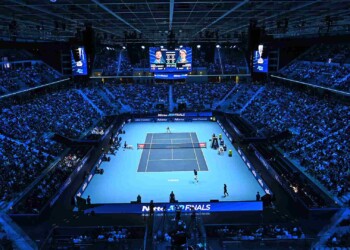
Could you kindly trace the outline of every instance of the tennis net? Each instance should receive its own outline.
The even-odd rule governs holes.
[[[191,148],[206,148],[207,146],[206,142],[197,142],[195,143],[143,143],[137,144],[137,149],[172,149]]]

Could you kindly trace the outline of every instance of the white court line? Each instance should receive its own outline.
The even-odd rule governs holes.
[[[148,160],[151,161],[188,161],[186,160],[190,161],[194,161],[197,159],[159,159],[155,160]]]
[[[168,179],[168,182],[179,182],[179,179]]]
[[[200,167],[198,161],[197,155],[193,144],[192,133],[190,133],[191,140],[194,152],[195,155],[198,168],[199,172],[200,171]]]
[[[172,160],[174,157],[173,156],[174,150],[175,149],[171,148],[172,156]],[[169,140],[171,140],[171,144],[173,144],[172,139]]]
[[[174,138],[170,140],[187,140],[191,139],[187,137],[185,138]],[[154,138],[154,140],[169,140],[169,138],[162,139]]]
[[[147,172],[147,171],[149,160],[151,149],[149,149],[149,151],[146,165],[145,172]],[[152,145],[153,137],[153,133],[151,139],[151,143]]]

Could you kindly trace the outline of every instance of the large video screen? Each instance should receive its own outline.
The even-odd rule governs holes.
[[[190,72],[192,68],[192,49],[189,47],[185,47],[177,48],[174,50],[169,50],[165,48],[150,47],[149,51],[150,55],[150,71],[153,72],[163,73],[168,72]]]
[[[258,48],[258,50],[254,51],[253,60],[253,72],[262,73],[267,73],[268,71],[268,54],[266,49],[263,45],[259,45]]]
[[[85,50],[83,46],[80,46],[72,48],[71,52],[72,68],[72,72],[74,76],[79,75],[87,75],[87,60]]]

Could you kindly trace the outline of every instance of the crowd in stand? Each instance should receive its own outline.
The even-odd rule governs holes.
[[[350,45],[347,43],[338,43],[334,44],[321,44],[317,45],[305,54],[300,57],[300,60],[310,61],[317,62],[328,62],[330,61],[334,63],[345,64],[349,64],[350,62]]]
[[[55,81],[61,78],[61,75],[56,71],[44,64],[40,63],[30,64],[32,63],[25,63],[21,64],[17,63],[18,64],[11,64],[10,68],[4,68],[0,69],[0,92],[4,93],[11,92],[19,90],[37,86]]]
[[[0,94],[3,94],[7,92],[11,92],[16,91],[20,89],[20,83],[21,82],[17,81],[17,75],[15,70],[7,69],[9,70],[0,70]]]
[[[326,243],[326,246],[332,248],[346,248],[350,246],[350,217],[348,216],[349,217],[345,218],[336,226],[335,231],[332,235],[333,236],[329,237]]]
[[[87,88],[83,89],[83,91],[87,96],[102,112],[103,113],[107,115],[110,115],[118,113],[118,109],[117,111],[118,106],[117,105],[111,106],[111,103],[109,102],[109,98],[105,92],[102,91],[104,90],[99,88],[95,88],[91,87],[93,88]]]
[[[0,132],[3,134],[16,139],[26,141],[43,136],[45,132],[52,132],[59,133],[67,137],[76,138],[83,132],[93,124],[92,118],[97,118],[97,112],[74,90],[68,90],[45,95],[23,104],[15,105],[8,107],[4,107],[0,115]]]
[[[140,227],[140,228],[127,227],[117,226],[108,226],[106,227],[100,227],[90,228],[92,227],[84,228],[68,228],[62,229],[58,228],[54,233],[53,238],[53,245],[58,247],[63,245],[70,246],[74,245],[77,246],[84,244],[97,244],[101,243],[116,244],[126,244],[121,249],[128,249],[128,240],[135,239],[142,239],[144,236],[144,229]]]
[[[326,87],[349,92],[350,90],[349,84],[350,80],[350,65],[341,65],[325,63],[318,63],[302,61],[296,61],[285,68],[280,72],[284,77],[300,81],[314,84]]]
[[[283,227],[279,225],[263,225],[259,226],[247,226],[243,227],[237,226],[226,226],[217,230],[217,234],[223,239],[238,240],[246,240],[269,239],[304,239],[305,235],[300,227],[293,226],[289,227]]]
[[[10,201],[16,193],[21,191],[26,188],[29,183],[30,183],[53,161],[53,157],[35,149],[26,146],[20,143],[14,142],[6,138],[0,138],[0,160],[1,164],[0,173],[0,195],[1,193],[0,201]]]
[[[313,84],[344,91],[350,92],[350,48],[349,44],[336,44],[332,45],[328,44],[322,44],[312,48],[289,65],[280,71],[281,75],[288,78]]]
[[[346,193],[349,189],[349,182],[347,181],[350,175],[349,154],[349,124],[350,110],[348,106],[335,101],[321,99],[315,96],[311,96],[304,92],[298,91],[294,91],[286,87],[278,86],[266,86],[266,89],[248,106],[243,115],[247,120],[254,124],[259,131],[263,131],[269,135],[274,135],[289,130],[294,136],[290,139],[281,141],[279,145],[289,156],[298,160],[303,167],[329,189],[339,195]]]
[[[231,83],[219,83],[215,84],[209,83],[187,83],[185,84],[178,84],[174,86],[173,91],[173,98],[174,102],[186,102],[188,107],[192,110],[198,111],[207,109],[207,110],[211,109],[214,103],[222,99],[235,85]]]
[[[156,104],[164,104],[166,109],[169,102],[168,100],[169,86],[165,84],[160,84],[156,85],[152,84],[115,84],[113,80],[104,86],[115,96],[115,101],[120,100],[123,104],[128,106],[131,108],[130,112],[139,113],[150,113],[159,111],[159,108],[156,107]]]
[[[13,213],[38,214],[44,206],[57,192],[61,188],[62,184],[66,181],[70,174],[77,168],[85,154],[86,154],[87,150],[82,150],[76,149],[71,152],[67,155],[55,166],[53,170],[48,173],[31,191],[29,195],[16,206],[11,212]]]
[[[1,182],[1,190],[4,195],[0,200],[8,200],[12,198],[15,193],[21,191],[37,177],[53,160],[55,156],[59,156],[64,146],[49,139],[55,133],[74,138],[78,138],[93,125],[94,121],[98,119],[97,112],[77,93],[73,90],[68,90],[42,96],[34,99],[22,104],[3,106],[0,115],[0,136],[2,134],[0,156],[4,167],[0,169],[2,173],[1,178],[4,178],[5,182]]]
[[[231,94],[232,100],[228,106],[228,112],[233,111],[237,111],[241,110],[244,105],[248,102],[261,87],[262,86],[256,85],[250,85],[248,86],[244,84],[238,84],[237,87],[233,93]]]

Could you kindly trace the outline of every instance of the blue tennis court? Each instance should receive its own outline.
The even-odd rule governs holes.
[[[205,142],[199,143],[196,132],[191,132],[189,133],[147,133],[146,139],[144,144],[138,144],[138,148],[143,150],[138,168],[138,172],[152,172],[175,171],[192,171],[195,169],[199,171],[206,171],[208,170],[204,156],[202,151],[202,147],[207,147]]]
[[[148,202],[152,200],[156,202],[168,202],[171,191],[175,192],[176,198],[179,202],[202,202],[214,199],[221,201],[244,201],[255,200],[255,196],[258,190],[262,196],[265,193],[238,153],[229,141],[219,125],[215,122],[205,121],[197,121],[193,122],[132,122],[124,125],[125,134],[121,134],[123,144],[133,145],[132,149],[119,149],[115,155],[109,153],[110,161],[102,163],[100,167],[105,170],[103,175],[95,174],[81,196],[85,198],[90,195],[92,203],[102,204],[109,203],[129,203],[136,200],[138,193],[142,198],[142,202]],[[227,150],[232,149],[233,153],[231,158],[226,152],[222,155],[210,147],[212,133],[221,134],[228,147]],[[228,188],[229,196],[223,197],[223,187],[225,183]],[[194,181],[193,169],[198,169],[198,183]],[[149,143],[154,146],[146,146],[142,149],[137,149],[139,145]],[[207,147],[201,147],[193,144],[206,142]],[[171,128],[171,133],[167,134],[167,127]],[[187,148],[179,148],[176,144],[180,144]]]

